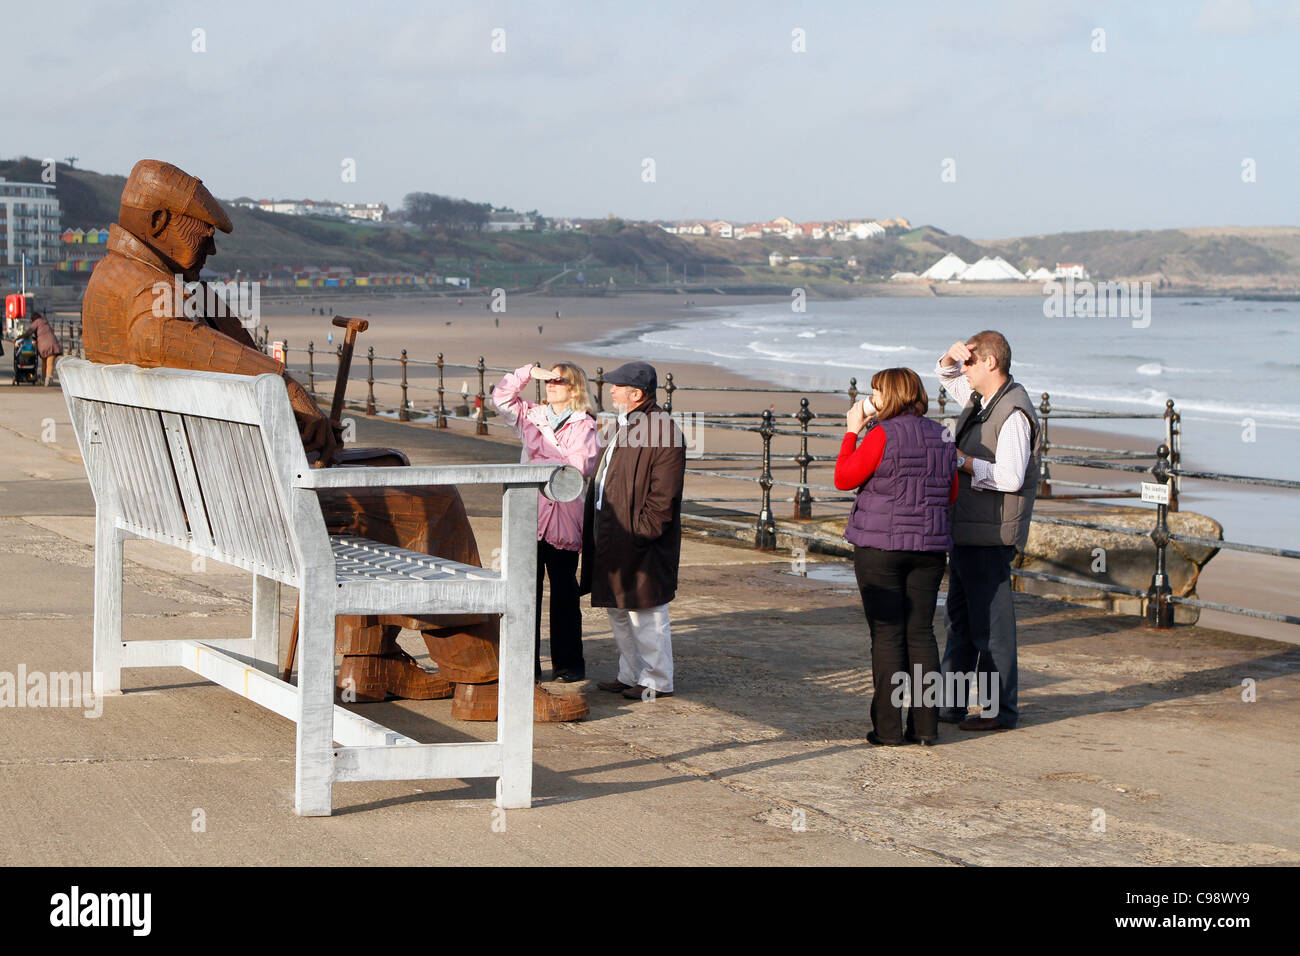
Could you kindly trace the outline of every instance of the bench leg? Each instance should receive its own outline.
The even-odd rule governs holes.
[[[498,804],[504,809],[521,809],[531,807],[534,680],[534,612],[536,597],[536,559],[537,493],[535,487],[506,489],[503,505],[503,546],[502,567],[507,577],[507,610],[501,622],[499,654],[498,739],[502,755],[502,770],[498,788]]]
[[[299,594],[299,627],[298,674],[299,713],[296,732],[295,813],[304,816],[329,816],[332,812],[334,660],[334,617],[328,595],[320,595],[305,580]]]
[[[253,656],[270,673],[277,673],[279,664],[279,641],[280,623],[279,619],[281,588],[279,581],[254,574],[253,595],[253,613],[252,634],[254,651]]]
[[[94,587],[93,658],[93,682],[95,695],[101,698],[107,694],[118,694],[121,690],[121,666],[124,655],[122,646],[123,534],[101,513],[97,512]]]

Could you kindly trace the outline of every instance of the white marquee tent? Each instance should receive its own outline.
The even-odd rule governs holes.
[[[932,280],[943,281],[958,277],[968,268],[968,264],[954,253],[948,253],[921,274],[921,278]]]
[[[1005,261],[1001,256],[992,258],[984,257],[972,265],[959,275],[960,281],[1024,281],[1027,277]]]

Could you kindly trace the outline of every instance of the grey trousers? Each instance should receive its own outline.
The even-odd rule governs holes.
[[[950,554],[950,584],[946,606],[948,622],[947,637],[941,665],[946,690],[960,683],[955,676],[961,674],[976,674],[978,698],[983,705],[981,716],[995,718],[1006,727],[1015,727],[1019,718],[1016,621],[1012,597],[1010,567],[1015,554],[1015,547],[954,545]],[[952,699],[947,692],[941,715],[947,719],[963,719],[966,715],[961,697]],[[972,694],[967,699],[974,704],[977,698]]]

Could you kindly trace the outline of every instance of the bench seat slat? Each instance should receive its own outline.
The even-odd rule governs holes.
[[[385,581],[500,581],[500,575],[496,572],[353,535],[331,535],[330,540],[335,560],[336,580],[341,583]]]

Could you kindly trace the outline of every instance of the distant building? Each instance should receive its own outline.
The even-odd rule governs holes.
[[[1087,280],[1090,276],[1082,263],[1061,263],[1057,262],[1055,268],[1055,272],[1054,276],[1057,278],[1073,278],[1079,280]]]
[[[24,259],[26,263],[26,280],[29,288],[49,285],[54,271],[61,258],[60,241],[60,208],[53,184],[10,182],[0,176],[0,280],[15,288],[21,284]]]
[[[862,239],[866,239],[873,238],[877,236],[884,235],[886,231],[884,227],[873,221],[868,222],[856,222],[851,224],[848,231],[853,238]]]
[[[716,238],[720,238],[729,239],[733,238],[733,227],[731,223],[724,221],[712,221],[708,225],[709,234]]]
[[[379,222],[386,220],[388,215],[388,206],[384,203],[358,203],[344,202],[342,207],[346,215],[350,218]]]
[[[498,212],[494,211],[484,227],[485,231],[494,232],[525,231],[534,229],[534,221],[532,217],[525,214],[510,212]]]
[[[783,265],[787,258],[782,254],[777,252],[769,252],[769,266],[776,267]]]
[[[1027,278],[1031,281],[1042,282],[1051,281],[1056,278],[1056,273],[1041,266],[1027,273]]]

